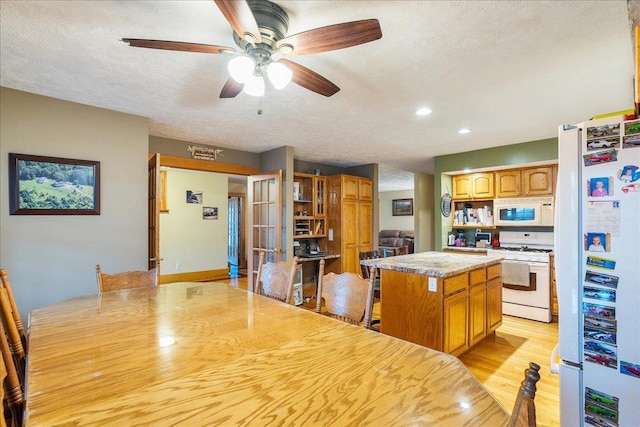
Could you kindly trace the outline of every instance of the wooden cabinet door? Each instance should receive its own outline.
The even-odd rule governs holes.
[[[469,346],[473,346],[480,341],[486,336],[486,328],[487,324],[486,319],[486,287],[484,282],[482,284],[475,286],[470,289],[469,300],[469,315],[470,319],[469,324]]]
[[[347,245],[344,249],[341,254],[342,265],[343,267],[342,272],[350,272],[361,275],[362,271],[360,265],[359,252],[359,248],[356,246]]]
[[[364,201],[372,201],[373,197],[372,196],[373,191],[372,186],[372,182],[370,179],[362,178],[359,181],[359,200]]]
[[[502,321],[502,283],[501,278],[497,278],[490,280],[487,284],[487,334],[491,333],[501,325]]]
[[[553,195],[553,167],[542,167],[538,168],[525,169],[522,171],[523,181],[523,192],[524,196]]]
[[[341,229],[342,237],[340,254],[341,256],[342,272],[350,271],[356,273],[360,272],[359,263],[359,233],[358,210],[358,202],[349,200],[342,202],[341,223]]]
[[[359,240],[358,244],[360,248],[360,251],[369,251],[373,249],[372,222],[373,221],[372,214],[372,204],[367,202],[360,202],[358,205],[358,230],[359,234],[358,236]]]
[[[324,217],[326,214],[327,186],[327,181],[325,177],[314,177],[314,216],[319,217]]]
[[[470,175],[460,175],[453,177],[453,191],[452,198],[455,200],[469,199],[473,197],[473,185],[472,180]]]
[[[342,200],[358,200],[359,196],[359,181],[358,177],[346,175],[342,175]]]
[[[517,197],[521,195],[521,174],[520,170],[510,170],[504,171],[496,172],[495,176],[496,184],[496,197]]]
[[[473,175],[473,198],[494,198],[494,182],[493,173],[479,173]]]
[[[462,291],[444,299],[444,345],[443,352],[457,356],[465,352],[468,348],[468,308],[469,300],[467,291]]]

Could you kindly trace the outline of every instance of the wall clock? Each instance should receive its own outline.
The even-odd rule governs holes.
[[[444,217],[449,217],[451,213],[452,199],[451,195],[449,193],[445,193],[441,198],[441,211]]]

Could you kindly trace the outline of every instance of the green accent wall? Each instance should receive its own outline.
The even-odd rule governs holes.
[[[552,163],[557,162],[558,154],[558,138],[545,139],[497,147],[435,157],[434,172],[434,206],[440,220],[435,219],[435,249],[441,251],[446,234],[450,229],[451,217],[444,217],[440,211],[440,199],[443,193],[452,192],[452,181],[448,174],[457,174],[467,169],[472,170],[480,169],[485,170],[498,170],[513,167],[518,167],[540,162]]]

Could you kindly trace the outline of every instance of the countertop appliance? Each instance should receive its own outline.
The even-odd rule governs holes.
[[[559,310],[559,343],[551,358],[552,372],[560,372],[560,425],[640,426],[640,322],[638,316],[640,303],[640,186],[634,187],[640,180],[640,146],[637,141],[640,137],[640,120],[624,121],[618,117],[610,117],[559,128],[559,164],[556,195],[555,259]]]
[[[492,233],[488,232],[486,232],[476,231],[475,236],[475,241],[476,247],[489,247],[491,245],[492,239]],[[481,244],[485,246],[480,246],[478,242],[485,242]]]
[[[503,289],[503,314],[550,323],[552,319],[551,308],[551,283],[550,256],[553,250],[554,232],[527,232],[501,231],[499,235],[500,247],[487,249],[487,254],[504,257],[502,265]]]
[[[495,199],[493,208],[494,210],[494,221],[495,225],[503,227],[508,226],[515,226],[519,227],[526,226],[554,226],[554,196],[544,196],[542,197],[531,197],[515,198]]]

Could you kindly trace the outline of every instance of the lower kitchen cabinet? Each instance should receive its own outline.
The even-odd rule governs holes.
[[[489,281],[486,288],[487,296],[487,334],[494,332],[502,323],[502,281],[500,277]]]
[[[444,278],[435,277],[395,270],[381,269],[381,332],[393,336],[457,356],[463,354],[495,330],[502,322],[502,294],[501,263],[497,262],[493,264]]]
[[[469,311],[470,315],[469,322],[469,345],[472,346],[478,343],[486,336],[487,326],[487,316],[488,312],[487,308],[487,289],[484,283],[471,288],[469,294]]]
[[[468,328],[469,298],[465,289],[453,295],[444,298],[444,347],[443,352],[456,355],[464,353],[468,348],[468,339],[467,341]]]

